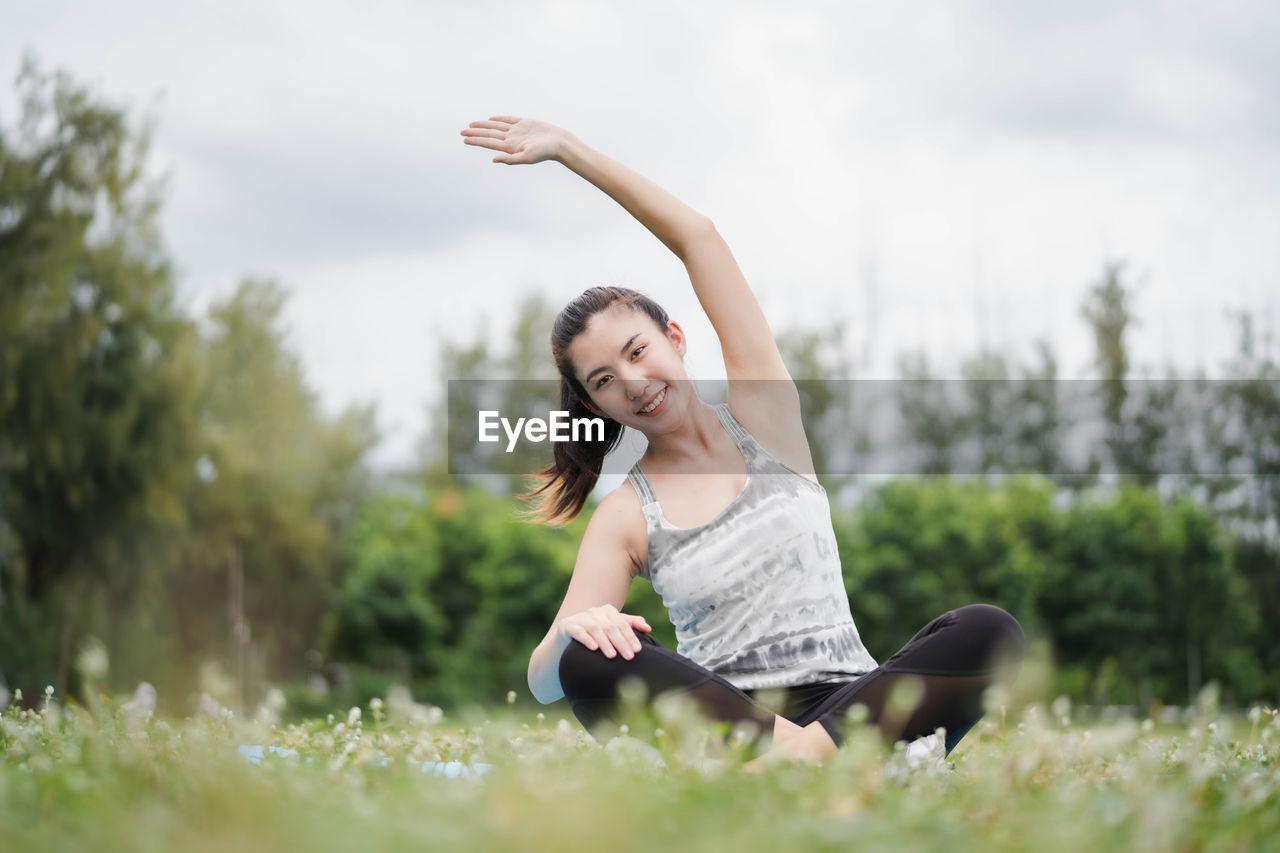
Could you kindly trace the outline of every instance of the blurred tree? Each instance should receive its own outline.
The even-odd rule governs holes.
[[[347,578],[327,649],[335,659],[371,666],[403,681],[411,681],[433,702],[447,708],[474,701],[497,702],[509,689],[524,693],[529,655],[548,630],[565,593],[589,511],[562,528],[528,525],[517,520],[515,500],[478,487],[436,486],[420,494],[385,496],[365,505],[350,539],[352,569]]]
[[[1186,499],[1165,506],[1153,491],[1127,483],[1107,499],[1087,501],[1067,509],[1062,521],[1064,535],[1039,599],[1039,615],[1050,628],[1062,663],[1094,666],[1110,657],[1126,679],[1116,695],[1096,698],[1114,701],[1137,701],[1144,707],[1155,696],[1167,700],[1189,698],[1202,683],[1205,650],[1211,648],[1213,677],[1227,681],[1229,647],[1238,646],[1254,617],[1244,588],[1229,559],[1222,536],[1212,517]],[[1250,689],[1250,685],[1227,684],[1229,688]]]
[[[976,457],[966,471],[983,475],[1004,473],[1009,470],[1013,432],[1019,417],[1014,405],[1015,386],[1010,380],[1008,363],[1003,355],[988,349],[983,349],[961,363],[961,371],[969,403],[959,428],[962,434],[973,436],[976,440]]]
[[[441,483],[448,482],[450,469],[462,476],[464,482],[481,483],[500,491],[524,490],[522,478],[550,463],[551,444],[520,441],[507,453],[508,439],[500,427],[498,443],[478,443],[477,413],[482,410],[496,411],[513,423],[518,417],[548,419],[550,412],[559,408],[558,375],[550,356],[549,335],[555,314],[541,294],[531,294],[518,305],[512,332],[496,347],[488,318],[480,321],[472,343],[446,343],[441,354],[441,376],[446,405],[432,407],[430,429],[423,446],[423,464],[430,477]]]
[[[1213,383],[1213,405],[1205,416],[1212,439],[1206,463],[1214,475],[1200,478],[1200,483],[1208,487],[1210,499],[1230,530],[1237,563],[1262,614],[1272,616],[1280,612],[1280,392],[1280,368],[1273,354],[1274,339],[1267,333],[1259,337],[1253,317],[1244,311],[1234,314],[1238,329],[1237,352],[1227,366],[1228,380]],[[1264,619],[1254,633],[1252,656],[1271,687],[1271,696],[1280,704],[1280,635]],[[1239,666],[1248,667],[1248,662],[1242,659]]]
[[[903,474],[921,473],[931,475],[956,473],[961,467],[960,448],[965,439],[966,415],[953,383],[933,377],[927,354],[922,351],[901,353],[898,360],[899,379],[897,383],[898,401],[904,428],[900,443],[904,449],[918,451],[919,457],[906,456],[900,469],[890,473]]]
[[[1106,265],[1099,281],[1094,285],[1082,307],[1082,314],[1092,327],[1096,348],[1095,363],[1102,373],[1101,392],[1106,433],[1106,460],[1114,472],[1142,485],[1155,485],[1168,470],[1168,453],[1174,451],[1164,445],[1176,422],[1178,385],[1175,380],[1132,382],[1127,336],[1130,327],[1136,320],[1132,310],[1134,290],[1122,280],[1124,262],[1111,262]],[[1095,458],[1095,471],[1103,468],[1103,458]]]
[[[1039,364],[1024,367],[1009,414],[1015,420],[1009,456],[1010,471],[1033,472],[1053,479],[1060,486],[1071,486],[1072,462],[1068,459],[1064,446],[1068,424],[1064,414],[1056,359],[1048,343],[1042,340],[1036,343]]]
[[[1121,280],[1123,262],[1109,262],[1105,266],[1101,279],[1092,287],[1081,309],[1082,316],[1091,324],[1095,343],[1095,365],[1101,372],[1101,389],[1109,457],[1119,471],[1131,471],[1130,446],[1123,411],[1128,395],[1126,381],[1129,371],[1129,362],[1126,333],[1133,318],[1130,307],[1131,294]],[[1096,456],[1095,467],[1100,469],[1104,460]]]
[[[860,470],[859,461],[870,452],[870,438],[866,424],[860,421],[858,404],[868,383],[860,383],[854,378],[855,368],[845,341],[846,324],[839,319],[824,328],[811,330],[800,328],[788,329],[777,336],[779,348],[800,396],[805,428],[816,472],[834,496],[839,490],[832,481],[848,480],[835,475],[856,473]]]
[[[28,55],[16,80],[23,109],[18,128],[0,128],[0,527],[0,669],[14,686],[35,687],[52,682],[65,691],[82,605],[90,591],[110,574],[122,585],[137,574],[129,553],[153,530],[182,523],[174,491],[191,473],[194,328],[173,306],[173,276],[154,225],[162,185],[143,179],[151,127],[130,128],[124,110],[106,104],[62,74],[48,75]]]
[[[286,294],[271,281],[244,280],[230,298],[213,304],[199,353],[202,377],[197,405],[201,446],[197,472],[185,495],[191,531],[180,547],[177,569],[168,580],[185,658],[229,654],[243,691],[251,677],[242,656],[251,638],[265,665],[282,674],[301,670],[303,653],[318,642],[322,624],[334,605],[346,562],[345,533],[373,484],[363,458],[377,441],[373,405],[351,406],[332,419],[325,416],[305,380],[299,360],[287,345],[280,321]]]
[[[947,477],[892,480],[879,486],[863,504],[837,516],[835,524],[850,603],[863,640],[880,660],[894,652],[928,621],[946,611],[978,600],[999,605],[1013,613],[1030,633],[1040,630],[1035,607],[1045,572],[1061,537],[1060,521],[1052,506],[1054,490],[1051,482],[1039,477],[1009,477],[993,487],[978,479],[962,483]]]
[[[361,661],[399,676],[404,683],[419,675],[433,675],[439,670],[438,652],[450,644],[448,617],[440,599],[433,594],[441,571],[441,547],[437,522],[420,498],[402,494],[381,495],[366,503],[353,525],[347,542],[350,555],[350,570],[345,577],[332,635],[326,644],[332,656],[344,661]]]

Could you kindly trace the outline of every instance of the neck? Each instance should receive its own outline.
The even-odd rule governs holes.
[[[675,430],[658,435],[647,436],[649,445],[641,460],[643,465],[676,470],[689,464],[705,461],[719,443],[719,435],[724,429],[714,407],[695,397],[691,412]]]

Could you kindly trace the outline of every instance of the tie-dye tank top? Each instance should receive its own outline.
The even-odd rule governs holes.
[[[745,489],[712,522],[692,528],[678,528],[667,521],[638,462],[627,475],[640,498],[648,529],[648,563],[640,572],[660,594],[676,631],[678,652],[744,690],[849,680],[878,666],[860,640],[845,591],[826,490],[769,454],[735,419],[726,404],[715,406],[721,421],[743,454],[748,475]]]

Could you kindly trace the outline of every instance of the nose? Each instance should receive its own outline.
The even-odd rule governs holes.
[[[653,382],[641,376],[629,377],[631,378],[623,377],[624,386],[629,399],[636,402],[640,402],[652,394],[656,387]]]
[[[617,378],[623,383],[628,396],[634,397],[640,395],[650,382],[636,366],[627,365],[620,368]]]

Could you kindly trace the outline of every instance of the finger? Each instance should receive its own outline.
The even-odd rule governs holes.
[[[464,143],[501,151],[505,152],[509,152],[510,148],[509,144],[504,140],[498,139],[490,139],[482,137],[465,137]]]
[[[638,629],[647,631],[652,629],[651,628],[643,616],[636,615],[632,615],[628,617],[632,621],[632,625]]]
[[[517,123],[522,120],[520,117],[512,116],[491,116],[489,121],[502,122],[512,124]]]
[[[506,148],[506,142],[503,138],[496,137],[476,136],[464,134],[464,142],[471,144],[494,148]]]
[[[474,121],[469,124],[470,128],[492,129],[504,131],[510,128],[508,123],[492,120],[482,121]]]
[[[607,658],[612,658],[616,656],[617,652],[607,632],[602,628],[597,628],[592,632],[599,645],[600,649]]]
[[[589,632],[577,625],[567,625],[565,629],[574,640],[581,643],[589,649],[594,650],[599,646]]]
[[[620,628],[616,627],[612,629],[611,637],[616,647],[620,651],[624,658],[628,660],[633,657],[639,644],[629,625],[624,628]]]
[[[466,128],[461,131],[461,135],[473,137],[504,138],[506,134],[505,130],[483,128]]]

